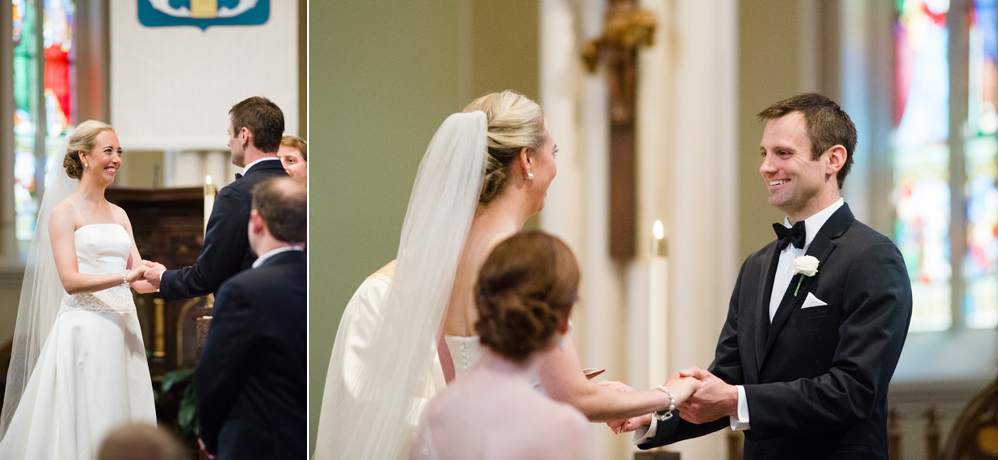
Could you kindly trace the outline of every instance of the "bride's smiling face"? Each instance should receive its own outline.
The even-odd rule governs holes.
[[[94,148],[89,152],[80,157],[86,165],[84,169],[84,175],[88,174],[102,182],[109,184],[113,181],[122,162],[122,151],[117,136],[113,131],[106,130],[99,133],[94,140]]]

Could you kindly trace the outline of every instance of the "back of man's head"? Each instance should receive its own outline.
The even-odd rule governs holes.
[[[285,127],[283,113],[277,105],[265,97],[254,96],[235,104],[229,111],[234,133],[238,133],[242,128],[246,128],[252,133],[253,145],[256,149],[266,153],[274,153],[278,151]]]
[[[277,177],[261,182],[254,187],[252,193],[252,209],[256,210],[263,220],[270,234],[277,240],[287,243],[302,243],[306,241],[307,227],[307,192],[301,184],[289,177]]]
[[[137,423],[121,426],[110,432],[102,443],[97,458],[99,460],[183,460],[185,456],[179,443],[168,433],[154,426]]]

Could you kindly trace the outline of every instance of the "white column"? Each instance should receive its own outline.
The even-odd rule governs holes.
[[[675,44],[674,132],[671,170],[662,176],[671,189],[671,216],[668,220],[670,243],[671,326],[669,346],[670,364],[678,370],[694,364],[704,368],[711,363],[717,339],[722,326],[740,261],[737,257],[737,163],[756,156],[753,152],[738,152],[737,143],[736,45],[737,39],[737,5],[733,2],[707,2],[684,0],[675,3],[675,18],[670,23],[678,40]],[[705,437],[678,444],[675,449],[685,458],[725,458],[725,432],[721,431]]]
[[[227,162],[228,164],[228,154],[220,151],[211,151],[203,154],[203,166],[204,174],[211,176],[213,184],[220,188],[226,184],[232,179],[228,173]],[[202,176],[202,184],[204,179]]]
[[[644,0],[641,7],[652,10],[659,22],[655,46],[639,53],[637,146],[638,164],[638,224],[639,258],[625,266],[610,261],[608,249],[609,128],[607,114],[607,88],[602,71],[594,77],[583,72],[577,53],[578,45],[602,33],[604,0],[546,0],[541,3],[541,102],[559,149],[558,176],[550,188],[541,220],[542,228],[565,239],[578,256],[583,279],[573,335],[584,367],[607,367],[605,377],[643,387],[689,365],[709,366],[739,263],[736,252],[736,167],[739,160],[736,143],[736,2]],[[653,293],[649,259],[652,223],[657,219],[664,221],[669,257],[666,273],[655,287],[668,299],[665,313],[649,308]],[[631,458],[630,437],[614,436],[605,426],[593,424],[590,433],[595,458]],[[725,458],[724,432],[703,439],[687,441],[671,447],[685,458]]]
[[[636,141],[637,145],[637,194],[638,259],[632,264],[632,272],[641,272],[627,278],[635,295],[628,299],[635,313],[628,331],[630,337],[629,350],[634,370],[630,378],[636,383],[650,389],[662,383],[674,370],[668,361],[667,322],[669,305],[652,305],[661,301],[652,292],[668,295],[668,281],[661,261],[650,261],[653,222],[662,219],[667,233],[670,228],[671,191],[669,178],[673,152],[671,141],[674,136],[674,46],[671,42],[673,27],[671,2],[664,0],[644,0],[639,7],[651,11],[658,22],[652,47],[642,49],[639,53]],[[671,235],[666,233],[663,244],[667,253]]]
[[[583,276],[579,302],[573,315],[573,335],[583,367],[607,368],[605,379],[625,380],[627,369],[623,333],[626,308],[622,269],[610,260],[608,245],[608,171],[609,140],[606,84],[602,74],[589,75],[584,72],[577,45],[602,34],[604,1],[600,0],[577,2],[562,0],[543,0],[540,5],[540,103],[545,111],[551,132],[559,146],[558,175],[549,190],[541,220],[541,228],[564,239],[577,256]],[[595,458],[619,458],[629,442],[625,439],[614,435],[604,424],[591,424],[590,429],[591,448]]]
[[[201,186],[204,182],[204,172],[200,153],[191,151],[168,150],[164,152],[164,187],[182,187]]]

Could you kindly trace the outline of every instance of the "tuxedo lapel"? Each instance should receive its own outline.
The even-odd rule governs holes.
[[[807,250],[806,255],[812,256],[819,260],[818,272],[815,276],[809,277],[798,274],[794,275],[791,280],[770,326],[765,348],[764,357],[770,352],[780,331],[793,311],[801,305],[807,294],[811,285],[821,273],[822,267],[827,259],[837,246],[834,240],[840,236],[854,219],[853,215],[847,205],[843,204],[826,222],[815,236]],[[772,282],[768,283],[771,289]]]
[[[755,326],[756,335],[755,346],[757,371],[761,370],[766,351],[770,329],[769,306],[772,294],[772,289],[779,260],[780,251],[776,251],[776,244],[771,244],[763,259],[769,261],[769,267],[760,267],[760,271],[765,268],[766,277],[759,277],[760,284],[758,290],[758,305],[760,306],[756,314],[756,328]]]

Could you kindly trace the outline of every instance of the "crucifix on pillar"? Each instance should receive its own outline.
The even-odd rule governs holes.
[[[610,256],[621,263],[634,258],[636,247],[636,143],[635,139],[637,55],[638,48],[652,45],[656,21],[650,11],[638,9],[636,0],[609,0],[602,35],[588,43],[583,51],[582,56],[589,71],[595,72],[601,57],[607,70],[607,83],[609,87],[610,155],[609,167],[610,173],[609,221],[610,227]]]

